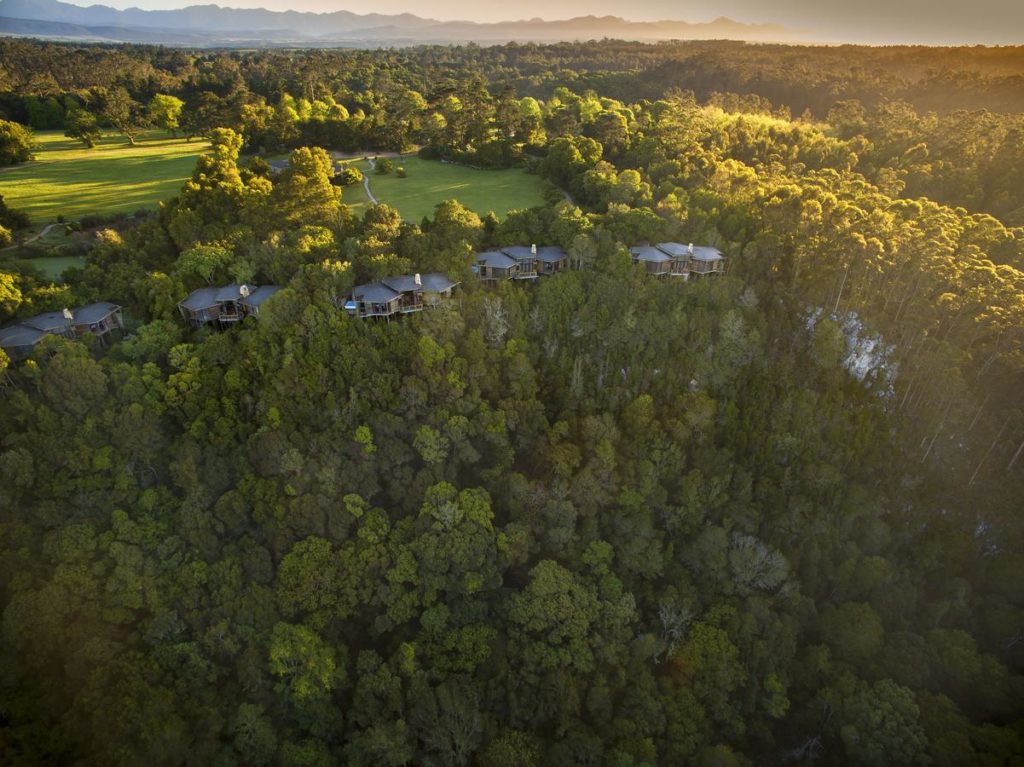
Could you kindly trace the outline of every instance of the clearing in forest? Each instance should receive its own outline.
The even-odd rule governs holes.
[[[171,138],[168,134],[154,131],[139,133],[136,146],[130,146],[126,138],[119,135],[105,136],[94,149],[86,149],[81,142],[66,138],[61,132],[36,132],[36,161],[0,171],[0,190],[9,206],[27,212],[36,226],[51,222],[62,214],[69,222],[90,214],[129,213],[175,196],[192,173],[196,157],[209,147],[208,142],[198,139]]]
[[[360,160],[355,164],[368,178],[371,191],[378,201],[396,208],[405,220],[418,222],[425,216],[433,217],[435,205],[445,200],[454,198],[468,208],[483,216],[492,211],[502,218],[511,210],[543,205],[542,180],[519,169],[489,170],[477,169],[410,156],[391,160],[395,167],[404,167],[408,176],[399,178],[394,171],[387,175],[377,175],[366,161]],[[354,206],[360,213],[368,201],[361,184],[345,188],[343,201]]]

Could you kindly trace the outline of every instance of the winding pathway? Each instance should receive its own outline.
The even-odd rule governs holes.
[[[369,173],[363,175],[363,183],[365,191],[371,203],[375,205],[380,203],[371,191],[369,181]],[[375,167],[375,160],[369,158],[368,163],[369,161],[371,172]]]
[[[15,243],[0,250],[2,252],[27,245],[43,237],[50,232],[53,228],[65,225],[60,223],[52,223],[47,225],[37,234],[27,239],[20,243]]]

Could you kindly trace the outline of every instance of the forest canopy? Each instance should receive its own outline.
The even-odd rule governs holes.
[[[608,42],[575,45],[221,53],[0,41],[0,108],[35,130],[68,130],[86,114],[128,142],[145,121],[212,142],[178,195],[154,212],[97,229],[84,266],[58,284],[0,261],[0,323],[96,301],[117,302],[129,320],[127,337],[107,346],[49,335],[21,362],[0,353],[0,755],[11,764],[497,765],[1012,764],[1024,759],[1023,416],[1019,400],[1024,344],[1024,206],[1016,184],[1024,165],[1024,59],[1019,49],[857,49],[861,67],[849,67],[850,51],[709,43],[647,46]],[[417,223],[380,204],[355,214],[327,151],[405,150],[481,168],[519,166],[549,183],[550,205],[483,218],[451,199]],[[392,322],[357,319],[340,309],[354,287],[390,276],[435,272],[459,283],[450,302]],[[191,290],[233,283],[281,286],[255,317],[223,330],[188,328],[177,307]],[[629,245],[668,241],[714,245],[727,256],[727,273],[699,280],[657,279],[630,261]],[[564,247],[573,267],[530,283],[481,284],[474,253],[530,243]],[[288,153],[279,171],[260,156]]]

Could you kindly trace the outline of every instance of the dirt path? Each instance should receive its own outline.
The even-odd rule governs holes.
[[[64,226],[64,224],[58,223],[52,223],[47,225],[37,234],[21,242],[7,247],[0,250],[2,252],[27,245],[43,237],[51,231],[54,227]]]
[[[371,191],[369,181],[369,173],[363,175],[364,188],[367,196],[372,204],[379,204],[378,200]],[[369,159],[368,162],[369,162],[371,171],[375,168],[375,159]]]
[[[363,151],[359,152],[345,152],[333,151],[329,153],[332,159],[339,160],[359,159],[377,157],[394,159],[404,155],[396,151]]]

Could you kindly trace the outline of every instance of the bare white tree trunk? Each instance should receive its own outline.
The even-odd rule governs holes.
[[[1002,437],[1008,425],[1008,421],[1004,421],[1003,425],[995,439],[992,442],[979,462],[968,484],[968,488],[973,485],[985,461],[993,450],[998,442]]]

